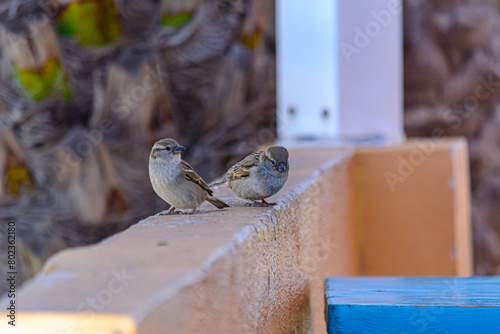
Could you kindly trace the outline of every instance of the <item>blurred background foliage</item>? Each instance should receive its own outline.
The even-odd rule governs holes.
[[[173,137],[189,149],[185,157],[206,180],[214,179],[228,166],[260,145],[272,142],[276,135],[275,33],[274,0],[79,0],[2,0],[0,6],[0,222],[15,221],[17,226],[20,274],[24,279],[32,277],[48,257],[60,249],[93,243],[124,229],[138,220],[168,207],[152,192],[147,172],[148,155],[152,143],[159,138]],[[498,0],[407,0],[404,12],[404,59],[405,129],[409,136],[463,135],[469,139],[471,160],[476,274],[500,274],[500,113],[499,109],[500,67],[500,13]],[[0,274],[7,267],[0,264]]]
[[[184,157],[208,181],[221,174],[225,168],[260,145],[272,142],[275,138],[275,43],[274,2],[266,0],[145,0],[141,1],[125,0],[5,0],[0,2],[0,218],[1,223],[16,221],[21,278],[31,278],[50,255],[60,249],[93,243],[124,229],[141,219],[169,207],[151,189],[148,173],[148,158],[153,141],[170,136],[189,149]],[[0,274],[8,267],[0,264]],[[0,248],[6,248],[5,242],[0,242]]]
[[[435,0],[431,1],[409,0],[405,2],[404,19],[404,83],[405,129],[408,136],[430,137],[451,136],[464,136],[468,139],[470,151],[472,210],[475,273],[479,275],[491,274],[500,276],[500,9],[500,0]]]

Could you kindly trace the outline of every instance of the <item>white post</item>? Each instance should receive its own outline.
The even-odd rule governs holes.
[[[402,94],[402,0],[277,0],[277,72],[278,134],[280,140],[297,139],[335,139],[339,141],[381,139],[385,141],[404,140]]]
[[[389,141],[398,141],[404,139],[403,124],[403,100],[402,55],[403,51],[402,40],[402,0],[337,0],[339,5],[339,54],[338,63],[340,80],[340,137],[351,139],[369,139],[377,136]]]
[[[336,63],[337,54],[336,49],[338,35],[335,23],[337,4],[334,0],[277,0],[276,5],[277,33],[277,76],[278,116],[278,135],[280,139],[327,138],[335,137],[338,133],[338,75]]]

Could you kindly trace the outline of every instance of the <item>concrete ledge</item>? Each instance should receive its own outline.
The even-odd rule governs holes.
[[[338,149],[325,147],[312,149],[298,148],[291,150],[289,181],[273,200],[279,204],[272,208],[247,208],[224,187],[216,188],[216,195],[234,206],[224,211],[214,210],[208,205],[202,206],[203,214],[183,216],[152,216],[97,245],[63,251],[50,259],[41,273],[23,287],[17,297],[17,321],[15,329],[7,325],[5,314],[0,325],[1,333],[232,333],[242,333],[325,332],[323,282],[326,276],[351,276],[366,272],[375,273],[377,260],[383,268],[391,268],[381,259],[370,259],[370,252],[386,254],[402,243],[392,238],[389,230],[385,239],[376,235],[377,224],[390,216],[393,223],[402,225],[409,221],[403,214],[409,198],[420,201],[422,194],[407,192],[403,186],[389,201],[401,196],[397,209],[388,204],[376,210],[390,193],[383,189],[384,171],[397,166],[398,159],[387,159],[383,168],[375,168],[378,152],[383,155],[392,150],[378,147],[354,150],[350,148]],[[438,215],[445,225],[430,242],[453,240],[462,254],[453,261],[463,263],[443,268],[447,275],[468,274],[468,231],[456,232],[457,220],[465,228],[469,222],[468,217],[461,217],[454,205],[468,205],[466,197],[454,196],[461,186],[445,188],[437,186],[436,193],[451,194],[440,198],[448,215]],[[467,170],[457,166],[466,166],[465,156],[450,153],[446,159],[451,162],[442,175],[455,175],[456,186],[465,182]],[[428,164],[425,174],[430,178],[443,169],[440,165]],[[438,144],[444,147],[455,147],[462,153],[467,147],[452,140]],[[411,254],[417,259],[419,250],[405,247],[400,256]],[[410,143],[392,148],[394,152],[405,151]],[[422,211],[428,210],[429,201],[422,201]],[[4,311],[9,300],[3,299],[0,306]],[[413,230],[419,227],[410,221]],[[380,215],[379,220],[374,220],[374,214]],[[456,267],[466,268],[458,273]],[[427,242],[422,236],[419,242]]]
[[[323,314],[323,278],[331,274],[355,275],[355,259],[349,221],[351,206],[349,166],[352,153],[324,150],[296,150],[291,153],[291,176],[285,187],[273,201],[278,201],[278,205],[272,209],[243,207],[243,202],[233,197],[225,187],[218,190],[217,195],[235,206],[228,210],[216,211],[206,205],[202,214],[185,216],[153,216],[142,221],[128,230],[93,246],[63,251],[48,261],[42,273],[24,287],[18,298],[18,325],[15,333],[96,333],[187,333],[202,332],[225,333],[278,333],[315,327],[324,329],[324,319],[311,319],[311,306],[317,313]],[[333,258],[337,259],[334,266],[326,266]]]

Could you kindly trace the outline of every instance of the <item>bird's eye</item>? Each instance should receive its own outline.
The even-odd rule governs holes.
[[[271,159],[270,160],[273,165],[276,165],[276,161]]]
[[[168,151],[172,150],[171,149],[171,147],[167,146],[165,149]]]

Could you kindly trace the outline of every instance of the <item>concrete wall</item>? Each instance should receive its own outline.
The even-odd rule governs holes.
[[[454,275],[464,276],[472,274],[472,241],[471,237],[468,159],[467,144],[465,140],[412,140],[401,146],[387,147],[377,149],[363,148],[358,150],[353,160],[353,187],[356,198],[355,221],[360,275],[395,276],[441,276]]]
[[[408,154],[416,145],[411,143],[390,148],[291,148],[291,175],[285,187],[271,200],[279,203],[273,208],[246,207],[223,186],[216,190],[216,195],[233,205],[229,210],[216,210],[208,205],[202,206],[203,214],[183,216],[152,216],[97,245],[63,251],[50,259],[41,273],[23,287],[17,297],[17,321],[15,329],[1,321],[0,328],[1,333],[263,333],[325,333],[323,283],[325,277],[364,274],[393,274],[422,275],[439,273],[445,275],[470,275],[470,232],[468,212],[456,207],[468,207],[466,145],[460,140],[439,143],[435,154],[430,154],[394,193],[385,177],[386,172],[398,167],[398,154]],[[412,235],[418,234],[420,225],[425,229],[410,247],[405,247],[404,232],[395,237],[392,229],[405,225]],[[427,194],[409,191],[423,180],[435,185],[435,200],[429,201]],[[406,266],[389,266],[396,250],[400,259],[408,258]],[[434,212],[424,216],[414,216],[410,208],[419,202],[418,212]],[[455,245],[454,259],[445,262],[451,244]],[[432,253],[441,261],[429,261],[428,245],[433,246]],[[0,308],[4,311],[9,300],[5,298],[0,303]],[[445,185],[441,182],[453,177],[454,181]],[[444,243],[441,249],[433,247],[437,243]],[[427,267],[417,263],[420,256]]]

